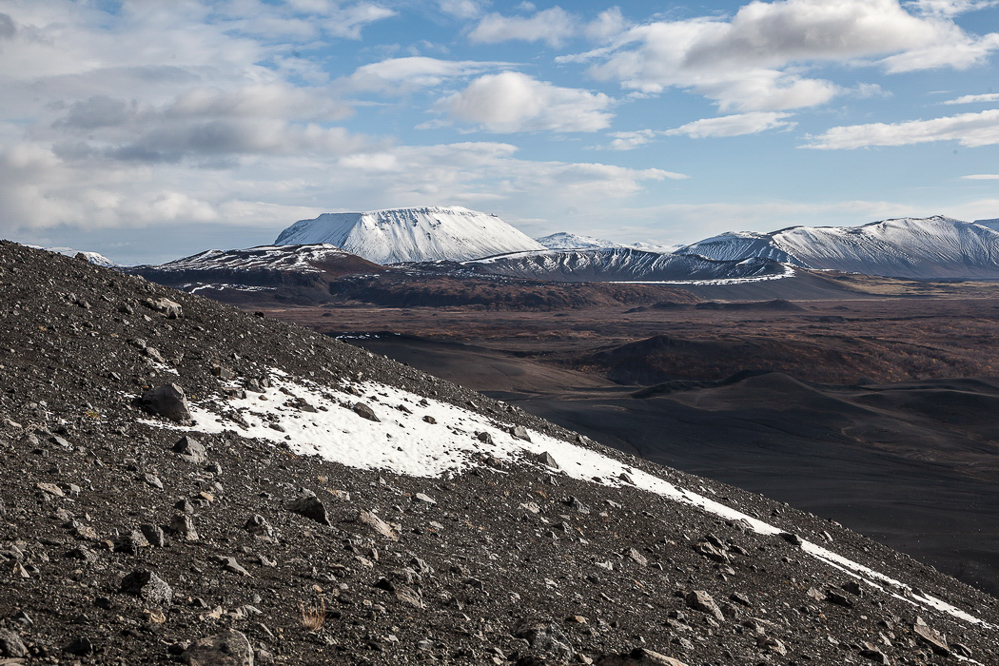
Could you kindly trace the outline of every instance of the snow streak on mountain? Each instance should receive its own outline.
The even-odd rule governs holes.
[[[553,250],[518,253],[484,259],[464,264],[477,272],[514,277],[560,281],[687,281],[773,278],[789,275],[786,267],[775,261],[755,257],[736,261],[720,261],[697,256],[645,252],[629,248],[613,248],[594,250]]]
[[[857,227],[794,227],[769,233],[741,232],[726,233],[680,248],[676,254],[695,254],[719,260],[739,260],[751,257],[762,257],[812,268],[909,278],[999,278],[999,233],[984,224],[968,223],[941,216],[920,219],[914,218],[889,219]]]
[[[284,230],[275,241],[276,245],[330,243],[379,264],[449,260],[462,261],[499,254],[529,250],[540,250],[544,247],[496,216],[456,206],[391,209],[361,213],[327,213],[311,220],[301,220]]]

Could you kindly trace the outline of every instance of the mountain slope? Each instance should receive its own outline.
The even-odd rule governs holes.
[[[542,246],[496,216],[459,207],[425,207],[383,210],[361,213],[327,213],[311,220],[301,220],[284,230],[275,241],[275,245],[329,243],[379,264],[448,260],[460,261],[509,252],[542,249]]]
[[[996,600],[844,529],[754,495],[625,456],[497,402],[331,339],[81,262],[0,242],[0,310],[6,325],[0,380],[0,562],[0,657],[13,660],[215,664],[294,663],[496,663],[500,664],[783,663],[952,663],[951,654],[995,664]]]
[[[763,257],[811,268],[920,279],[945,278],[999,278],[999,233],[983,225],[967,223],[940,216],[921,219],[907,218],[885,220],[858,227],[795,227],[769,233],[733,232],[706,239],[679,249],[677,254],[697,254],[720,260],[737,260],[752,257]]]
[[[328,244],[307,245],[278,245],[229,250],[210,250],[160,265],[131,267],[125,270],[162,284],[230,303],[249,303],[273,298],[287,302],[306,303],[329,301],[329,282],[343,276],[360,274],[375,275],[385,272],[385,268]]]
[[[464,265],[476,272],[513,277],[574,282],[597,281],[643,281],[694,282],[708,280],[774,279],[791,275],[787,268],[774,261],[754,258],[735,261],[720,261],[692,255],[664,254],[619,247],[611,249],[583,250],[556,250],[516,253],[468,262]]]

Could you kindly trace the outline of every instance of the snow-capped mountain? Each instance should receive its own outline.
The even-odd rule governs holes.
[[[213,249],[157,266],[162,271],[238,270],[242,271],[265,270],[311,272],[327,272],[335,267],[352,272],[366,268],[381,269],[378,266],[331,244],[312,244],[308,245],[277,245],[228,250]]]
[[[976,220],[974,223],[978,225],[986,227],[999,232],[999,218],[993,218],[991,219],[986,219]]]
[[[579,249],[599,249],[620,247],[620,245],[611,241],[600,239],[594,237],[576,234],[568,232],[559,232],[539,238],[534,239],[546,248],[556,250]]]
[[[794,227],[769,233],[749,232],[732,232],[709,238],[678,249],[675,254],[695,254],[719,260],[739,260],[751,257],[760,257],[811,268],[920,279],[935,278],[999,278],[999,233],[983,224],[965,222],[941,216],[925,218],[905,218],[884,220],[857,227]]]
[[[541,245],[496,216],[456,206],[389,209],[369,212],[325,213],[314,219],[298,221],[283,231],[275,241],[275,245],[329,243],[379,264],[449,260],[462,261],[511,252],[545,249]]]
[[[664,254],[641,251],[629,248],[614,248],[593,250],[552,250],[517,253],[466,262],[465,266],[477,272],[512,277],[571,282],[602,281],[651,281],[682,282],[712,280],[752,279],[772,279],[790,275],[788,268],[776,261],[755,257],[734,261],[720,261],[692,255]]]

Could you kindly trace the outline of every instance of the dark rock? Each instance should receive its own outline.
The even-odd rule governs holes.
[[[170,604],[173,596],[173,590],[168,584],[151,571],[145,570],[136,570],[123,578],[119,591],[137,596],[152,604]]]
[[[235,630],[231,630],[224,633],[196,640],[183,652],[183,660],[190,666],[254,666],[254,654],[251,644],[245,635]]]
[[[185,541],[199,541],[199,535],[194,526],[193,520],[189,514],[176,514],[170,521],[169,528],[172,532]]]
[[[183,459],[188,462],[201,464],[207,459],[207,453],[205,447],[193,437],[188,436],[184,436],[175,443],[172,448],[173,452],[177,453]]]
[[[297,498],[288,504],[288,510],[327,526],[332,525],[325,506],[311,491],[305,491]]]
[[[272,536],[273,530],[271,526],[264,517],[254,513],[244,524],[244,529],[257,536]]]
[[[140,530],[132,530],[125,534],[120,536],[114,540],[114,551],[124,553],[135,555],[143,548],[150,547],[150,544]]]
[[[82,636],[76,638],[63,648],[63,651],[78,656],[88,656],[94,652],[94,645],[88,637]]]
[[[144,407],[153,414],[163,417],[181,424],[189,424],[193,422],[184,391],[180,386],[170,383],[146,391],[142,396],[141,401]]]
[[[21,639],[15,632],[5,629],[0,629],[0,655],[12,658],[20,658],[29,656],[29,651]]]
[[[380,420],[370,406],[362,402],[357,402],[351,407],[354,413],[363,418],[371,421],[378,422]]]
[[[800,546],[804,543],[801,537],[796,534],[786,532],[782,532],[779,536],[784,540],[791,544],[795,546]]]
[[[164,487],[162,481],[156,476],[152,474],[148,473],[144,473],[138,478],[150,486],[157,489],[162,490]]]
[[[149,524],[140,525],[140,530],[151,546],[162,548],[166,546],[166,538],[162,528],[158,526]]]

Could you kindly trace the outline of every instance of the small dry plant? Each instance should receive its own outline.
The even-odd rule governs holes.
[[[318,604],[307,604],[303,601],[299,601],[300,619],[302,626],[311,631],[315,632],[322,628],[326,619],[326,607],[324,598],[320,597]]]

